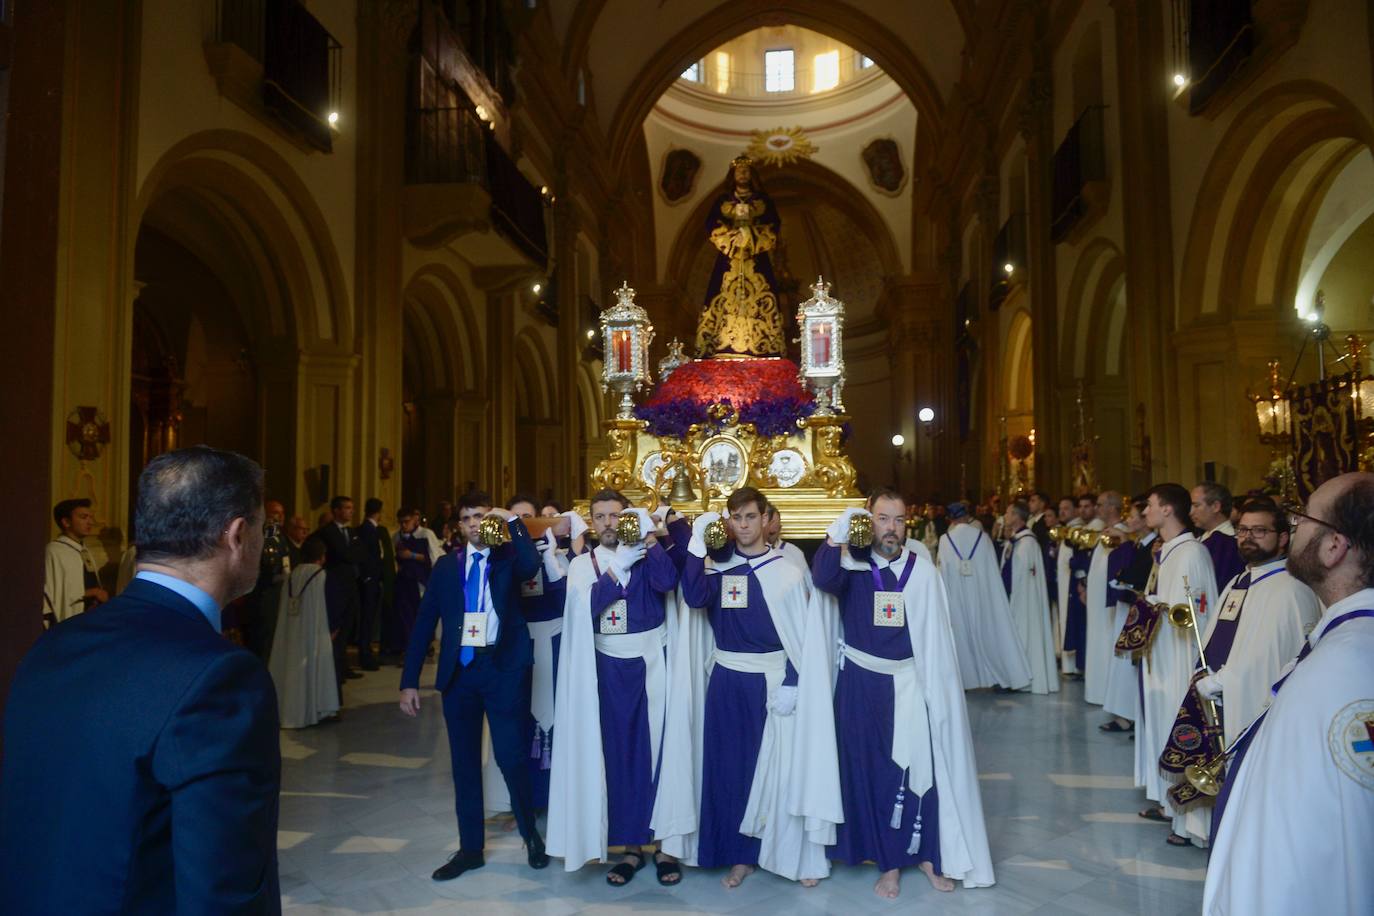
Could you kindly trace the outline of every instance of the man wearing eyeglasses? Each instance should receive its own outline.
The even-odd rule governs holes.
[[[1352,472],[1327,481],[1312,494],[1305,509],[1290,509],[1291,545],[1287,567],[1292,576],[1310,586],[1326,608],[1295,661],[1274,685],[1272,705],[1237,742],[1215,812],[1214,845],[1204,893],[1204,914],[1367,913],[1374,898],[1374,870],[1369,867],[1370,850],[1374,848],[1374,641],[1374,474]]]
[[[1224,731],[1223,746],[1229,746],[1262,711],[1282,666],[1296,655],[1302,642],[1320,617],[1320,607],[1313,590],[1290,574],[1285,567],[1290,528],[1288,514],[1270,502],[1255,501],[1246,506],[1236,530],[1238,552],[1248,567],[1230,581],[1219,599],[1217,614],[1208,616],[1205,644],[1205,666],[1200,663],[1193,675],[1199,694],[1215,703]],[[1201,803],[1190,808],[1184,818],[1185,836],[1196,845],[1205,845],[1209,838],[1212,808]]]

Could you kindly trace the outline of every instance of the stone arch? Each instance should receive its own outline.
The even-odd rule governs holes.
[[[1260,311],[1273,317],[1287,317],[1299,289],[1303,254],[1316,214],[1332,184],[1357,155],[1374,147],[1374,129],[1352,103],[1330,87],[1307,81],[1293,81],[1269,88],[1240,112],[1219,144],[1203,176],[1189,227],[1180,276],[1177,327],[1188,327],[1202,320],[1226,320],[1241,313]]]
[[[537,331],[527,326],[516,335],[513,348],[516,367],[517,420],[552,421],[555,417],[556,386],[554,382],[553,365],[543,341]]]
[[[437,369],[446,381],[448,391],[454,394],[474,394],[484,390],[483,338],[475,313],[461,280],[451,269],[441,264],[428,264],[416,271],[406,285],[402,298],[408,313],[413,308],[422,310],[437,337],[435,359],[442,357],[442,368]]]
[[[645,118],[657,100],[688,65],[717,46],[741,34],[764,25],[777,24],[779,13],[773,9],[761,10],[749,4],[730,3],[716,7],[676,33],[655,51],[631,82],[631,88],[607,121],[611,170],[620,175],[624,171]],[[922,132],[937,140],[945,107],[934,78],[905,44],[880,22],[848,4],[831,0],[793,0],[788,6],[784,18],[790,24],[825,34],[858,50],[877,63],[904,91],[918,111]],[[570,33],[579,43],[570,43],[566,65],[580,66],[604,0],[594,0],[576,33]]]
[[[249,299],[258,310],[253,319],[302,350],[319,346],[342,351],[352,350],[354,324],[348,287],[328,224],[307,186],[283,157],[261,140],[236,130],[218,129],[191,134],[167,150],[145,176],[130,213],[130,225],[136,229],[171,202],[177,210],[192,206],[218,222],[235,249],[234,255],[254,267],[252,272],[261,282],[257,296]],[[207,263],[223,262],[223,253],[205,251]],[[129,263],[133,262],[135,232],[130,233]]]
[[[1072,354],[1072,377],[1093,380],[1105,369],[1105,352],[1112,342],[1103,338],[1109,327],[1114,295],[1124,280],[1124,261],[1116,243],[1100,236],[1085,245],[1075,265],[1065,301],[1065,319],[1063,323],[1063,349]]]
[[[1009,368],[1005,380],[1004,404],[1007,414],[1032,416],[1034,408],[1034,391],[1032,319],[1028,307],[1021,307],[1014,310],[1008,325],[1005,350],[1007,357],[1003,364]]]

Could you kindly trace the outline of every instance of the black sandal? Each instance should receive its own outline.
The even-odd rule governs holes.
[[[1113,720],[1098,726],[1101,731],[1111,733],[1120,733],[1130,731],[1124,727],[1114,720]]]
[[[1183,836],[1171,833],[1165,840],[1170,846],[1183,847],[1194,845],[1189,837]]]
[[[1157,807],[1148,808],[1142,811],[1138,812],[1138,816],[1145,819],[1160,822],[1171,823],[1172,819],[1164,815],[1161,807]]]
[[[658,883],[662,886],[669,887],[680,884],[682,874],[679,862],[675,861],[666,861],[659,858],[662,853],[655,853],[655,861]]]
[[[626,852],[625,856],[632,856],[637,860],[637,864],[632,864],[628,862],[621,862],[609,869],[606,878],[607,883],[614,887],[622,887],[628,884],[634,877],[637,872],[645,867],[646,859],[642,852]],[[619,882],[612,880],[613,876],[621,878]]]

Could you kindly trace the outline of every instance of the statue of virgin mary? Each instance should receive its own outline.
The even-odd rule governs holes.
[[[745,155],[733,160],[722,189],[709,210],[707,225],[708,240],[719,252],[705,298],[705,306],[698,325],[696,350],[699,358],[742,356],[764,357],[781,356],[785,351],[783,323],[775,290],[776,284],[768,253],[777,247],[781,221],[771,199],[764,192],[751,159]]]

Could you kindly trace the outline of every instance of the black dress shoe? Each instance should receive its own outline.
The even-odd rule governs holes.
[[[460,850],[453,854],[447,862],[432,873],[432,879],[436,881],[446,881],[454,879],[467,871],[483,867],[485,863],[481,853],[471,853]]]
[[[345,672],[344,677],[347,679],[360,679],[364,676],[362,673],[354,670],[349,670]]]
[[[540,835],[536,831],[527,842],[528,863],[530,867],[537,870],[546,868],[550,863],[550,859],[545,850],[545,844]]]

